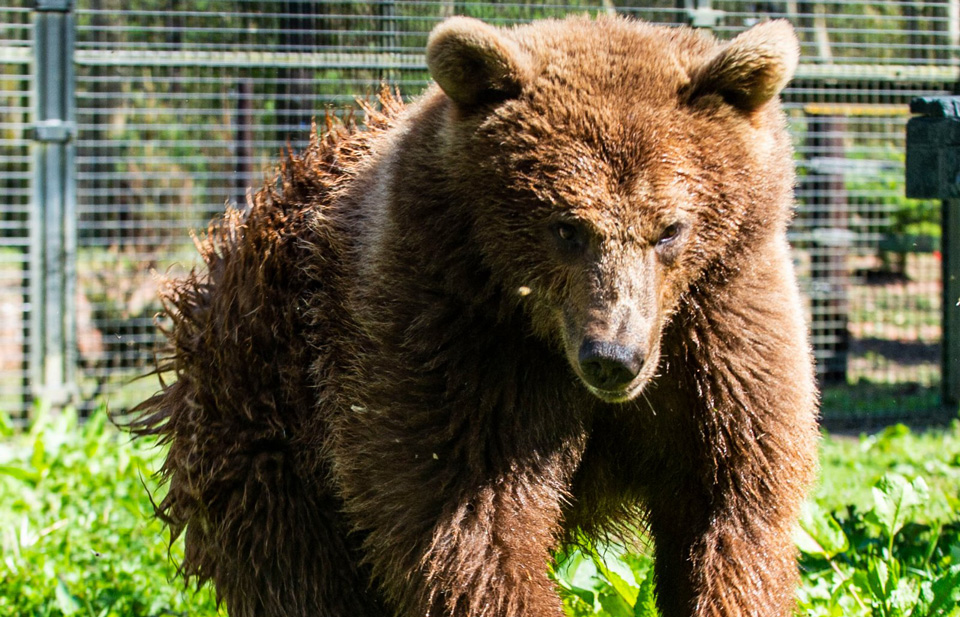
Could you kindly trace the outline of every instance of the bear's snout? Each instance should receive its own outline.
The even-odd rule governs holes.
[[[614,392],[626,389],[633,381],[639,373],[644,363],[644,355],[641,349],[610,342],[591,339],[587,339],[581,345],[578,355],[580,371],[587,384],[599,390],[607,392]]]

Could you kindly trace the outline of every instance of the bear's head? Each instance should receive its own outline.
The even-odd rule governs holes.
[[[781,240],[790,212],[793,178],[789,140],[777,96],[791,77],[798,60],[798,44],[790,24],[779,20],[761,24],[724,43],[692,29],[658,27],[626,19],[580,17],[501,30],[469,18],[451,18],[433,30],[427,48],[428,67],[442,92],[442,127],[438,130],[447,167],[444,180],[459,199],[469,201],[470,237],[498,284],[524,305],[538,335],[557,344],[587,387],[604,401],[621,402],[634,398],[658,371],[663,331],[701,293],[722,293],[722,281],[744,266],[757,245]]]

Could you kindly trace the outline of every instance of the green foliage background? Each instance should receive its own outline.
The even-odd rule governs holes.
[[[149,493],[159,490],[152,472],[159,466],[163,453],[147,441],[134,442],[110,425],[102,407],[82,426],[74,413],[51,415],[39,410],[30,432],[17,433],[4,421],[0,428],[0,615],[115,617],[219,614],[212,591],[185,589],[174,572],[182,548],[178,542],[168,549],[167,533],[153,517]],[[960,615],[960,425],[918,434],[898,425],[874,436],[824,438],[821,481],[806,509],[796,538],[801,551],[802,583],[797,614],[814,616],[943,617]],[[570,616],[629,617],[656,616],[650,551],[642,547],[591,546],[559,555],[553,572]]]

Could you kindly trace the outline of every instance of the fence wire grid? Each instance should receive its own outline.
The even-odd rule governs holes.
[[[812,331],[826,419],[863,424],[898,419],[923,419],[940,412],[941,297],[939,203],[904,198],[904,130],[911,98],[954,93],[960,76],[960,0],[785,2],[682,1],[510,2],[399,1],[351,2],[268,0],[140,0],[134,9],[120,0],[77,0],[69,9],[75,40],[71,61],[76,80],[72,100],[77,132],[72,137],[75,192],[75,277],[68,304],[75,315],[76,342],[66,354],[78,404],[86,408],[106,396],[112,409],[122,409],[157,388],[154,379],[133,380],[151,366],[158,336],[153,319],[158,310],[155,272],[177,274],[195,263],[189,234],[264,181],[285,145],[304,146],[314,117],[355,105],[355,97],[372,95],[385,80],[413,97],[429,83],[422,52],[429,30],[442,18],[460,13],[502,25],[577,12],[612,12],[663,24],[696,23],[727,39],[760,20],[779,17],[792,21],[802,42],[802,64],[783,98],[798,155],[797,216],[790,232]],[[47,282],[30,257],[38,223],[34,127],[39,83],[59,76],[38,74],[35,1],[9,0],[0,10],[0,410],[24,418],[38,392],[31,356],[39,327],[37,291]]]

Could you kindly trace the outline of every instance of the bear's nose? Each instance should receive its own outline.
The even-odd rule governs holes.
[[[628,347],[620,344],[587,339],[580,347],[578,358],[581,371],[586,382],[590,385],[602,390],[608,391],[621,389],[628,385],[638,374],[643,363],[643,358],[636,348]]]

